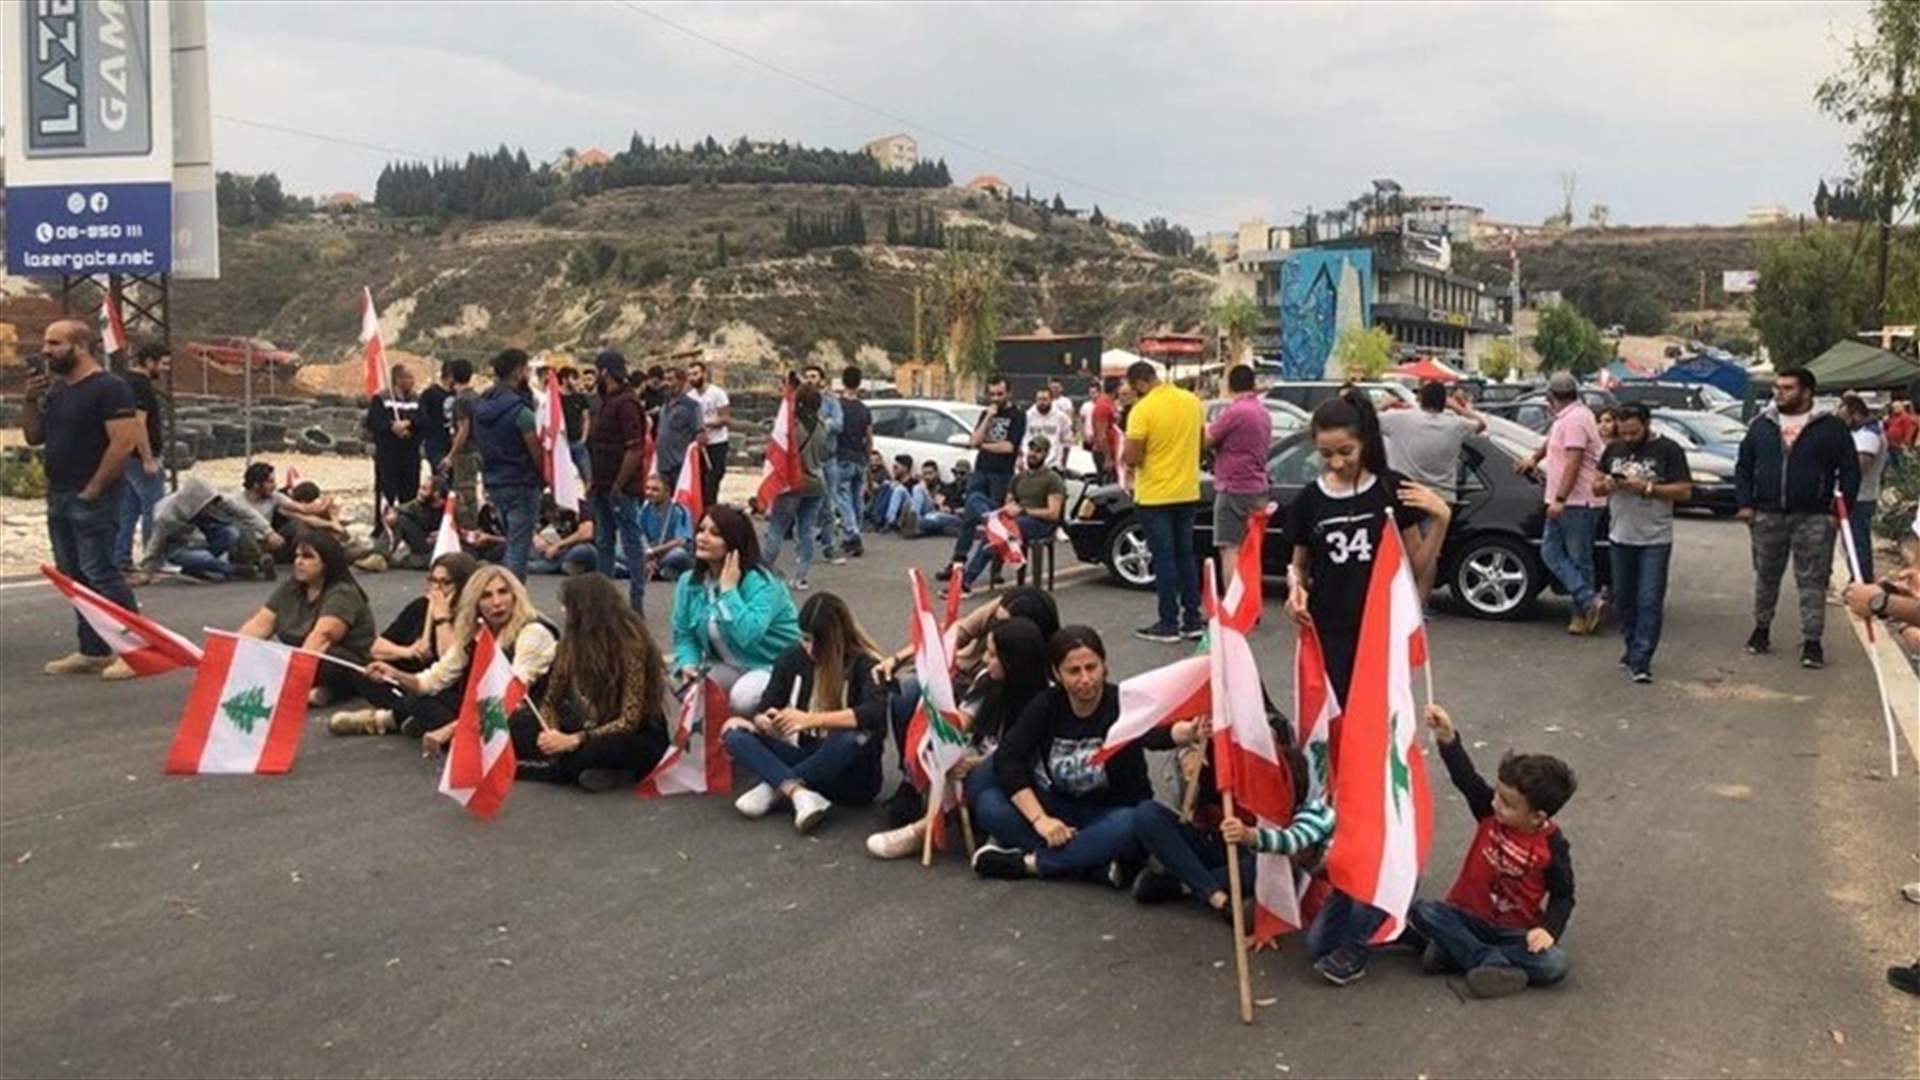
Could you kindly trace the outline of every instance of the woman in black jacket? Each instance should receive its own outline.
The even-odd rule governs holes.
[[[805,833],[818,824],[833,803],[868,804],[880,793],[890,688],[874,680],[872,671],[880,652],[840,597],[824,593],[812,597],[800,611],[801,642],[786,649],[776,661],[754,717],[730,717],[722,731],[732,759],[762,781],[736,800],[735,807],[747,818],[762,818],[784,798],[793,807],[795,828]]]
[[[994,782],[969,784],[974,816],[998,843],[982,846],[975,854],[974,869],[983,876],[1005,878],[1077,876],[1144,861],[1144,854],[1135,836],[1132,807],[1154,797],[1144,751],[1168,749],[1200,740],[1200,724],[1190,721],[1156,729],[1099,764],[1094,760],[1120,711],[1118,687],[1108,680],[1104,644],[1096,631],[1086,626],[1067,626],[1056,633],[1048,644],[1056,685],[1036,697],[1002,739],[990,762]],[[1113,880],[1121,884],[1131,881],[1131,874]]]

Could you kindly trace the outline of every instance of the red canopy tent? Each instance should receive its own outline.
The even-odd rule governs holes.
[[[1424,382],[1431,381],[1450,384],[1462,378],[1460,373],[1433,359],[1424,357],[1417,360],[1401,365],[1393,370],[1394,374]]]

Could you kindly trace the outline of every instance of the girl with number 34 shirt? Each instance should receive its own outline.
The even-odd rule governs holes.
[[[1371,401],[1363,390],[1349,389],[1315,409],[1310,431],[1323,466],[1319,477],[1289,506],[1287,535],[1293,546],[1289,579],[1288,610],[1298,623],[1314,625],[1322,644],[1328,677],[1341,703],[1347,699],[1362,614],[1381,534],[1391,510],[1423,596],[1430,589],[1452,510],[1447,502],[1429,489],[1387,468],[1384,440]]]

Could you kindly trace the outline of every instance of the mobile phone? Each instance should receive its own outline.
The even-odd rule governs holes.
[[[45,377],[47,373],[47,364],[45,356],[39,353],[35,353],[26,357],[26,364],[29,371],[33,376]]]

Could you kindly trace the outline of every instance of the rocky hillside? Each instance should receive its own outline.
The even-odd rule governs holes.
[[[949,235],[972,228],[992,237],[1006,255],[1006,281],[1001,298],[1001,332],[1096,332],[1119,344],[1155,330],[1198,330],[1219,282],[1193,262],[1155,256],[1128,233],[958,190],[893,190],[824,186],[699,185],[626,190],[556,205],[533,220],[447,225],[374,216],[331,220],[312,218],[223,233],[223,279],[178,286],[176,337],[258,333],[313,360],[336,360],[354,347],[360,286],[372,286],[390,345],[421,354],[476,356],[507,344],[580,352],[612,345],[639,356],[698,346],[733,366],[773,370],[796,359],[857,360],[877,371],[912,352],[914,292],[920,287],[929,347],[937,334],[936,249],[884,243],[890,216],[908,238],[916,218],[939,221]],[[842,215],[857,202],[869,243],[792,254],[787,229],[795,211],[823,219]]]

